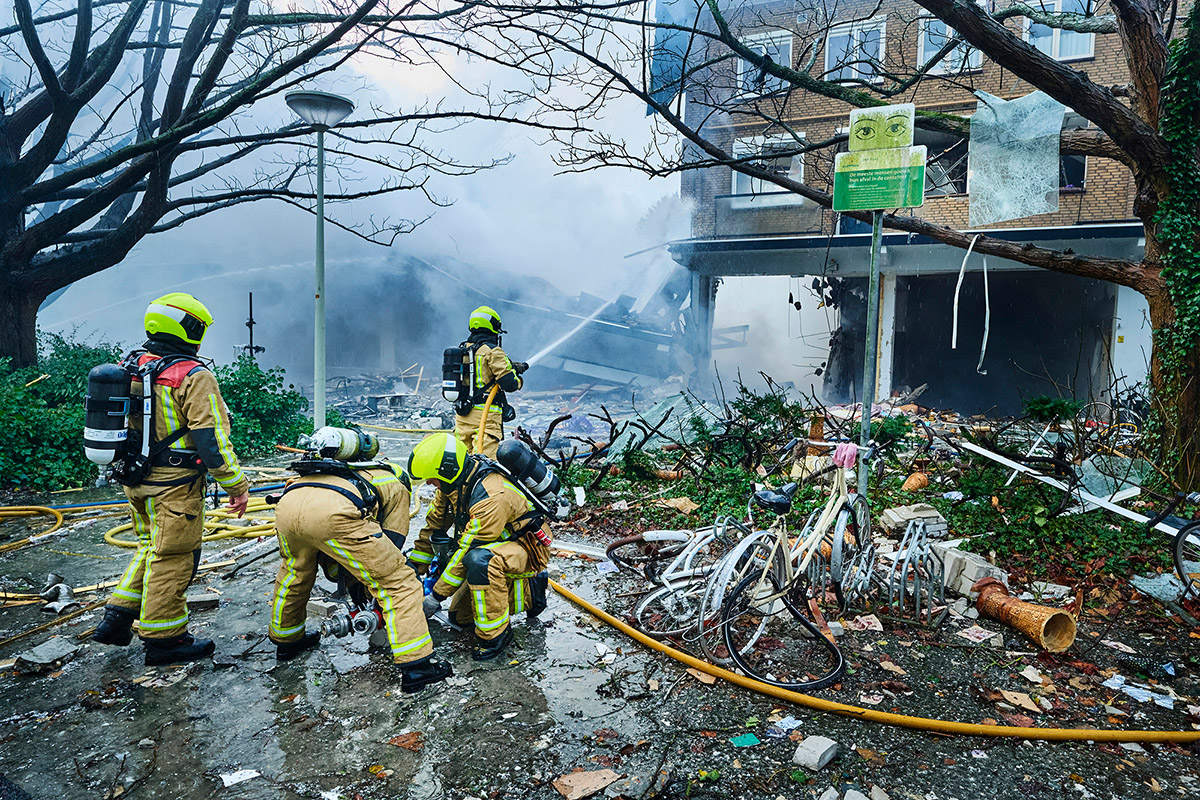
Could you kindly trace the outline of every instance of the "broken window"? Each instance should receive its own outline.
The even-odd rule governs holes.
[[[1094,42],[1094,34],[1063,30],[1029,21],[1027,28],[1027,38],[1029,43],[1047,55],[1058,60],[1069,60],[1092,57]],[[1093,0],[1032,0],[1031,7],[1048,13],[1090,15],[1093,9]]]
[[[742,94],[755,96],[771,94],[786,89],[788,84],[781,78],[771,75],[745,59],[739,59],[737,67],[737,87]],[[747,36],[741,41],[749,48],[777,63],[787,66],[792,66],[792,33],[788,31],[778,31]]]
[[[937,17],[927,17],[920,20],[920,39],[918,65],[922,66],[955,37],[955,30]],[[982,69],[982,53],[963,41],[928,71],[932,74],[956,74],[961,72]]]
[[[826,80],[835,81],[853,80],[874,81],[879,79],[878,68],[884,57],[885,18],[836,27],[830,30],[826,41],[825,60]]]
[[[790,136],[752,137],[735,140],[732,154],[739,159],[756,156],[751,163],[772,173],[802,182],[804,177],[804,155],[796,152],[805,145],[804,134],[800,133],[794,138]],[[801,196],[786,190],[773,183],[732,170],[732,183],[733,207],[739,207],[798,204],[804,201]]]
[[[927,155],[924,192],[926,196],[941,196],[966,194],[968,190],[967,178],[968,168],[968,144],[967,140],[953,134],[916,129],[914,133],[914,144],[927,146]]]

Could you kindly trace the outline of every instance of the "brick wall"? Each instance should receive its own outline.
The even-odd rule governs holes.
[[[800,205],[744,209],[734,208],[727,196],[731,193],[731,169],[722,167],[684,173],[681,184],[683,195],[694,203],[693,237],[789,233],[831,233],[834,214],[807,201]],[[1134,182],[1128,168],[1109,159],[1087,158],[1085,189],[1061,191],[1059,211],[990,226],[995,228],[1064,225],[1132,219]],[[919,108],[950,113],[972,113],[977,102],[971,91],[978,88],[1009,100],[1030,93],[1034,87],[984,57],[980,69],[948,79],[928,77],[893,102],[914,102]],[[787,95],[748,101],[762,104],[811,142],[823,141],[848,124],[851,105],[797,89]],[[883,0],[881,14],[886,13],[884,65],[906,73],[917,63],[921,36],[917,17],[925,11],[908,0]],[[786,28],[793,30],[793,60],[801,59],[805,45],[822,26],[817,19],[798,21],[792,1],[754,4],[738,23],[745,32]],[[1127,73],[1118,35],[1094,35],[1093,56],[1066,62],[1103,86],[1127,82]],[[763,134],[767,126],[763,120],[735,111],[718,126],[708,126],[706,135],[729,152],[735,139]],[[967,227],[968,196],[927,197],[924,206],[911,213],[958,228]],[[805,182],[829,191],[832,155],[810,152],[804,163]],[[838,5],[837,23],[866,17],[876,5],[875,0],[846,0]],[[1007,27],[1017,32],[1024,21],[1008,20]],[[734,78],[727,72],[717,80],[731,86]],[[819,73],[824,67],[819,62],[812,72]]]

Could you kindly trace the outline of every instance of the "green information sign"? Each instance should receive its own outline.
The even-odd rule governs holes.
[[[922,145],[891,149],[867,150],[837,154],[835,161],[834,194],[833,209],[837,211],[876,210],[891,208],[917,207],[923,204],[925,173],[926,147]]]

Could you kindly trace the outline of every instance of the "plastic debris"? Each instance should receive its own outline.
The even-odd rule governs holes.
[[[257,770],[251,769],[243,769],[231,773],[219,774],[225,788],[262,776]]]
[[[856,616],[853,620],[844,623],[846,628],[856,631],[876,631],[881,632],[884,630],[881,621],[873,614]]]
[[[1174,708],[1174,698],[1167,694],[1160,694],[1145,686],[1128,683],[1123,675],[1117,674],[1100,684],[1107,688],[1119,691],[1140,702],[1152,702],[1161,707],[1169,710]]]
[[[749,747],[762,743],[754,733],[746,733],[730,739],[730,743],[736,747]]]

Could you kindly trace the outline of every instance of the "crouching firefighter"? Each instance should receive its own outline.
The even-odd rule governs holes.
[[[355,579],[375,598],[376,606],[367,613],[381,616],[393,660],[400,667],[402,691],[411,693],[453,675],[450,664],[432,658],[433,646],[422,607],[423,587],[400,551],[409,527],[411,482],[402,470],[384,461],[372,460],[379,448],[374,436],[326,426],[301,443],[311,455],[290,465],[301,476],[291,481],[277,501],[276,520],[278,544],[283,558],[275,584],[269,638],[277,645],[277,660],[288,660],[319,644],[320,632],[305,632],[307,604],[320,564],[330,573],[330,561]]]
[[[523,384],[522,374],[529,368],[525,362],[512,362],[501,347],[502,328],[499,314],[491,307],[481,306],[473,311],[469,318],[469,339],[455,348],[449,348],[444,352],[443,375],[443,397],[454,404],[456,413],[455,434],[470,453],[474,453],[479,429],[484,420],[484,412],[490,391],[495,387],[497,392],[488,411],[482,443],[481,454],[495,459],[497,448],[503,438],[503,423],[516,419],[516,412],[507,402],[506,393],[519,390]]]
[[[196,356],[212,317],[207,308],[189,293],[170,293],[153,301],[145,311],[144,326],[148,339],[141,350],[133,352],[119,365],[100,365],[89,374],[85,444],[89,459],[109,465],[111,476],[123,485],[139,542],[134,555],[107,604],[105,614],[91,639],[118,647],[130,644],[134,620],[145,647],[145,664],[154,665],[196,660],[213,654],[214,642],[189,634],[185,591],[197,572],[203,533],[205,474],[209,473],[231,498],[228,507],[241,518],[248,505],[248,484],[229,439],[229,416],[213,373]]]
[[[471,455],[460,440],[445,432],[431,435],[418,444],[409,459],[408,472],[414,479],[425,480],[438,488],[410,558],[419,574],[424,574],[438,549],[443,569],[425,602],[426,616],[433,616],[447,597],[454,597],[450,609],[454,624],[475,630],[475,660],[490,660],[500,655],[512,639],[510,613],[524,611],[532,618],[546,608],[547,569],[551,534],[545,521],[552,506],[523,488],[526,481],[517,471],[479,455]],[[519,441],[507,440],[499,449],[502,462],[510,452],[541,469],[542,480],[528,482],[558,491],[558,481]],[[454,539],[448,534],[451,525],[455,531]]]

